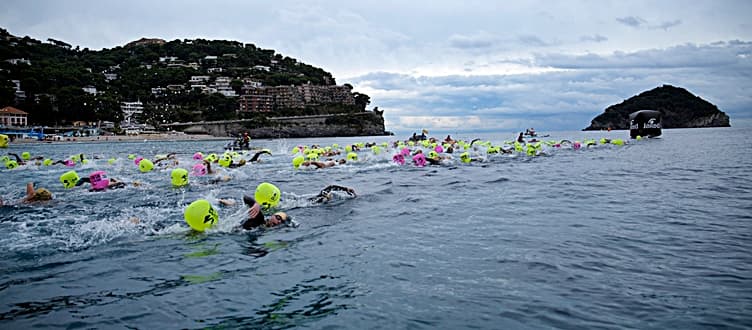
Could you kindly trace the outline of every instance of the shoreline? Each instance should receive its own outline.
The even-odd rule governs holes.
[[[127,135],[80,137],[71,137],[64,140],[53,141],[49,140],[25,139],[17,139],[9,143],[9,145],[18,144],[64,144],[87,143],[108,143],[129,142],[152,141],[165,141],[169,142],[180,141],[207,141],[218,140],[231,141],[233,137],[217,137],[206,134],[193,135],[183,134],[144,134],[140,135]]]

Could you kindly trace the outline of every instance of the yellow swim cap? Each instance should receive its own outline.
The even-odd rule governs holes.
[[[188,176],[188,171],[185,169],[181,168],[177,168],[171,171],[171,182],[174,187],[181,187],[186,185],[189,183]]]
[[[218,213],[206,199],[198,199],[190,204],[185,210],[184,215],[185,220],[191,228],[197,231],[202,232],[211,227],[219,221]]]
[[[295,169],[299,168],[301,164],[305,161],[305,159],[302,155],[298,155],[300,156],[296,156],[292,161],[292,164]]]
[[[254,196],[255,200],[265,209],[276,206],[279,202],[281,197],[281,192],[278,187],[272,184],[267,182],[263,182],[257,186]]]
[[[153,164],[150,160],[146,159],[142,159],[139,163],[138,165],[141,172],[144,173],[148,172],[152,170],[154,165]]]
[[[65,188],[68,189],[75,187],[76,183],[78,182],[79,178],[78,174],[75,171],[71,170],[61,175],[59,179]]]

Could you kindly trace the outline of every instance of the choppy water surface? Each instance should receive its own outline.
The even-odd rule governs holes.
[[[369,151],[360,152],[360,162],[321,170],[292,170],[290,151],[294,145],[389,141],[386,137],[252,141],[257,146],[272,149],[273,156],[262,156],[263,162],[227,171],[233,180],[216,185],[192,176],[189,189],[171,189],[168,169],[142,174],[127,157],[128,153],[148,157],[178,151],[182,167],[190,168],[194,151],[221,152],[224,142],[150,142],[99,144],[12,145],[7,151],[62,159],[79,152],[102,157],[74,170],[83,176],[100,169],[121,180],[143,182],[141,186],[101,193],[89,192],[83,187],[65,191],[57,178],[70,168],[26,166],[0,172],[2,200],[14,202],[23,196],[25,182],[32,181],[53,191],[56,200],[44,205],[0,206],[0,326],[4,328],[281,328],[301,326],[311,328],[581,328],[638,329],[752,328],[752,135],[745,129],[717,129],[665,130],[662,139],[633,141],[623,148],[610,145],[580,150],[547,148],[548,155],[538,157],[474,154],[485,161],[463,164],[457,161],[424,168],[394,165],[389,151],[375,156]],[[191,233],[183,219],[183,209],[195,199],[239,198],[264,180],[274,183],[284,192],[281,206],[301,225],[256,232],[234,231],[244,216],[245,206],[219,208],[220,224],[204,234]],[[327,205],[310,205],[304,198],[333,183],[354,187],[360,195],[356,199],[341,197]],[[627,131],[613,132],[556,132],[546,139],[626,138]],[[515,134],[480,137],[498,144]],[[106,162],[111,156],[119,159],[113,166]],[[469,140],[477,136],[454,136]]]

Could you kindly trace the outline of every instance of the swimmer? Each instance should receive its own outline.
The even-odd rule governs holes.
[[[76,162],[75,160],[70,159],[66,159],[64,160],[59,160],[52,163],[50,164],[53,165],[62,164],[69,167],[75,166]],[[85,157],[83,153],[82,153],[75,157],[81,160],[79,161],[83,163],[85,159]]]
[[[520,132],[518,137],[516,141],[520,143],[525,143],[524,136],[523,138],[523,134],[524,133]]]
[[[50,191],[44,188],[34,189],[34,185],[32,181],[26,184],[26,195],[20,202],[26,204],[51,200],[53,197]],[[0,199],[0,206],[4,205],[3,199]]]
[[[332,197],[331,191],[343,191],[353,197],[357,197],[355,190],[351,188],[337,185],[329,185],[320,191],[319,194],[313,197],[309,198],[309,202],[310,201],[317,203],[323,203],[331,201]]]
[[[306,161],[301,164],[303,166],[312,166],[310,165],[316,166],[317,169],[332,167],[338,164],[345,164],[347,160],[343,159],[339,159],[338,161],[329,161],[325,162],[313,161]]]
[[[160,158],[154,159],[153,164],[162,167],[160,166],[165,166],[164,164],[160,164],[161,162],[169,160],[172,162],[166,166],[178,166],[179,162],[175,155],[175,153],[170,153],[165,156]]]
[[[231,177],[227,175],[223,175],[219,177],[211,180],[207,183],[214,184],[222,182],[226,182],[228,181],[232,178]],[[212,170],[211,166],[211,162],[206,160],[203,160],[204,163],[206,168],[206,174],[209,175],[213,175],[218,174],[218,172],[214,170]]]
[[[260,155],[265,154],[272,155],[270,154],[272,153],[267,150],[262,150],[254,154],[254,156],[248,161],[251,162],[260,162],[261,160],[259,159]],[[241,160],[244,166],[245,162],[244,160],[243,160]],[[229,167],[232,167],[232,163],[231,166]],[[241,164],[240,166],[242,166]]]
[[[17,164],[22,165],[26,164],[26,161],[25,161],[15,153],[8,153],[8,155],[13,156],[15,157]],[[36,156],[38,157],[30,158],[30,160],[41,160],[45,158],[41,156]]]
[[[249,206],[248,217],[241,225],[242,228],[248,230],[261,227],[269,228],[278,226],[283,224],[287,225],[292,224],[292,217],[284,212],[277,212],[271,215],[269,218],[265,218],[261,210],[261,205],[252,197],[245,195],[243,197],[244,203]],[[330,185],[321,190],[318,195],[309,198],[309,201],[316,203],[325,203],[333,200],[332,191],[343,191],[354,197],[357,197],[355,190],[351,188],[337,185]],[[234,205],[235,201],[220,199],[219,202],[223,205]]]
[[[261,205],[249,196],[245,195],[243,197],[244,203],[250,207],[248,211],[248,218],[241,225],[242,228],[248,230],[261,227],[269,228],[278,226],[282,224],[286,224],[291,223],[292,217],[288,216],[285,212],[277,212],[273,214],[268,218],[265,218],[263,213],[261,211]]]
[[[107,178],[105,173],[102,171],[97,171],[93,173],[88,177],[81,178],[77,181],[75,186],[79,186],[85,183],[90,183],[92,187],[89,191],[104,191],[108,189],[117,189],[126,187],[126,183],[118,180],[114,178]],[[141,184],[137,182],[134,182],[133,185],[138,186]]]

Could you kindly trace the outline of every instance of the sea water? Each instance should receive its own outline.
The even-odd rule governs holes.
[[[4,329],[39,328],[348,328],[443,328],[524,329],[555,328],[661,329],[752,328],[752,134],[743,128],[666,130],[660,139],[628,140],[627,146],[601,145],[583,149],[545,147],[543,155],[486,155],[483,147],[470,151],[476,162],[460,163],[457,151],[442,166],[400,166],[391,161],[394,148],[377,155],[369,150],[358,151],[359,161],[324,169],[292,169],[292,147],[391,141],[395,137],[253,140],[252,146],[271,149],[272,155],[261,155],[261,162],[222,171],[231,180],[213,184],[205,177],[191,177],[188,188],[171,188],[169,168],[140,173],[128,154],[150,158],[176,151],[181,167],[191,170],[195,151],[221,153],[225,142],[151,142],[12,145],[1,151],[38,155],[58,161],[82,152],[91,162],[76,167],[28,165],[0,172],[0,195],[7,205],[0,208],[0,326]],[[240,200],[262,182],[271,182],[283,190],[279,209],[287,211],[299,226],[246,232],[235,229],[248,212]],[[183,209],[200,197],[216,204],[221,197],[239,201],[235,206],[218,207],[220,222],[206,233],[191,232],[184,220]],[[84,177],[98,169],[130,185],[125,189],[90,193],[85,186],[65,190],[57,178],[71,168]],[[554,132],[543,140],[628,139],[627,131],[604,132]],[[337,193],[333,201],[317,206],[306,199],[331,183],[355,188],[356,199]],[[53,191],[53,202],[19,205],[27,181]],[[517,137],[513,134],[452,136],[468,140],[478,137],[496,144]]]

